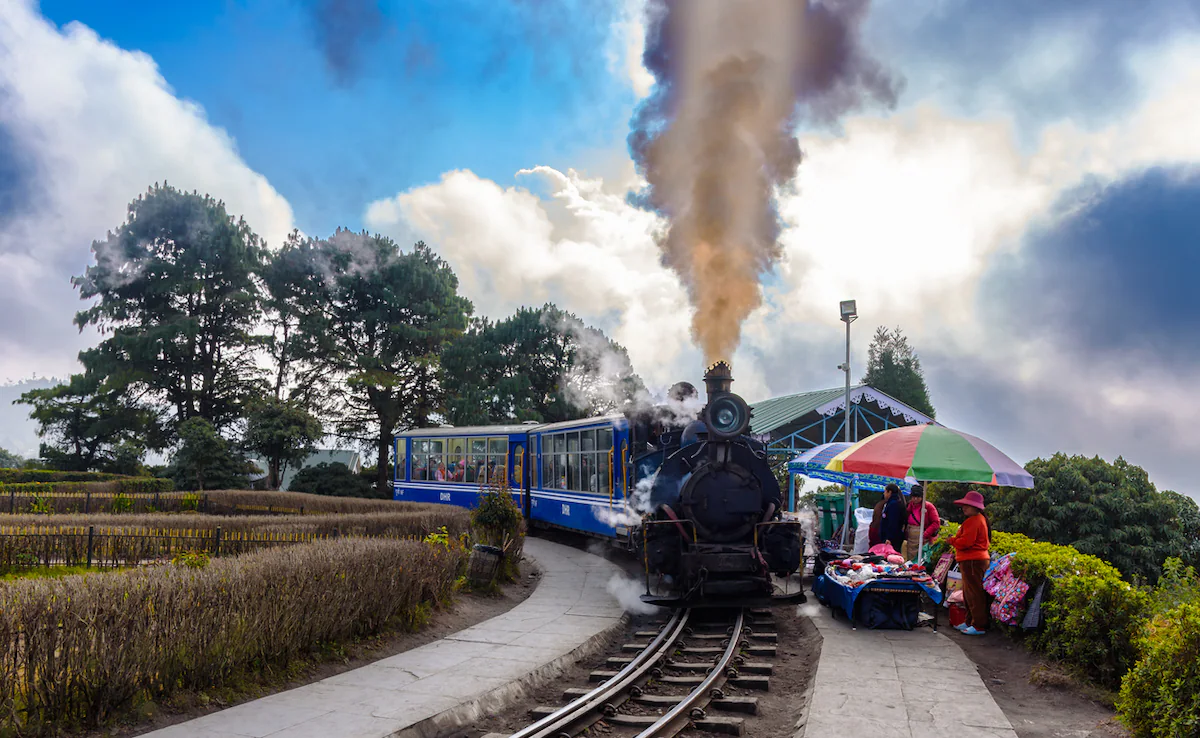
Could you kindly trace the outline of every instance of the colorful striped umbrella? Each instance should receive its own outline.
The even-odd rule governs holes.
[[[833,457],[826,468],[835,471],[928,481],[968,482],[987,485],[1033,488],[1033,478],[1025,469],[990,444],[974,436],[941,426],[930,424],[891,429],[875,434],[855,444]]]

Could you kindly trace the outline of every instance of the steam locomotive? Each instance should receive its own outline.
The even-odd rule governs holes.
[[[645,566],[648,602],[669,606],[776,604],[803,601],[803,593],[778,594],[771,575],[790,576],[800,567],[802,540],[799,523],[780,519],[781,492],[768,464],[765,447],[748,435],[751,408],[730,390],[732,379],[729,366],[719,362],[706,372],[707,402],[701,410],[696,388],[683,382],[673,387],[671,403],[609,415],[561,422],[414,429],[395,435],[394,499],[474,507],[479,503],[483,481],[502,478],[530,528],[549,528],[611,541],[614,546],[634,551]]]
[[[635,466],[646,471],[639,491],[648,492],[649,513],[641,522],[643,558],[647,588],[645,602],[668,607],[722,606],[767,606],[806,601],[801,586],[795,584],[793,593],[780,592],[773,577],[785,578],[797,572],[802,563],[803,537],[800,522],[781,519],[782,493],[768,462],[765,446],[748,435],[751,412],[746,402],[731,391],[732,378],[729,366],[722,361],[709,368],[704,377],[708,401],[696,419],[679,418],[661,408],[632,420]],[[672,399],[679,403],[695,396],[695,389],[684,382],[672,388]]]

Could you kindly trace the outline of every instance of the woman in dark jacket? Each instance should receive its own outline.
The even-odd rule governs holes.
[[[894,484],[888,484],[885,489],[883,515],[880,530],[882,540],[890,543],[898,553],[901,549],[905,536],[905,525],[907,510],[902,494],[898,486]]]

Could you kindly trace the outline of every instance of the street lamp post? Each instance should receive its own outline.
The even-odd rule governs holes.
[[[850,353],[850,325],[857,317],[855,300],[840,301],[840,318],[846,325],[846,354],[845,363],[839,367],[845,371],[845,392],[844,439],[847,443],[851,441],[851,414],[850,391],[851,376]],[[850,508],[854,484],[846,485],[845,492],[841,538],[841,548],[845,549],[851,512]]]
[[[857,317],[855,300],[840,301],[840,318],[846,325],[846,354],[845,363],[838,367],[845,372],[845,424],[844,441],[851,442],[851,419],[850,396],[851,373],[850,358],[850,325]]]

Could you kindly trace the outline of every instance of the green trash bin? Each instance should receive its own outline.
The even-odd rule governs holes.
[[[845,504],[844,493],[823,493],[816,496],[816,501],[820,522],[820,536],[822,540],[832,539],[836,530],[841,526],[845,516]]]

